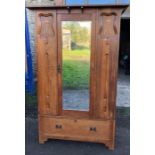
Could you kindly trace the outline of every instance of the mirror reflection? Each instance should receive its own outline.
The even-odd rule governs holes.
[[[91,30],[91,21],[63,21],[62,24],[62,41],[63,45],[62,54],[62,74],[63,104],[63,110],[72,110],[85,111],[89,111],[89,101],[90,69],[90,58]]]

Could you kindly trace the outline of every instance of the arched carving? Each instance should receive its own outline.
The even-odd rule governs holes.
[[[118,32],[116,24],[116,20],[117,14],[115,12],[109,13],[103,12],[101,13],[100,14],[101,20],[101,24],[99,30],[99,35],[104,36],[109,36],[118,34]]]
[[[53,14],[51,13],[43,14],[45,13],[40,13],[39,15],[41,24],[40,25],[39,32],[37,33],[39,33],[42,40],[44,40],[44,43],[47,44],[48,44],[48,41],[50,38],[55,36],[55,34],[53,26]]]

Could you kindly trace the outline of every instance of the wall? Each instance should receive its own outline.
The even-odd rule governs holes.
[[[28,25],[29,25],[30,41],[32,56],[33,66],[33,70],[35,79],[36,81],[36,52],[35,48],[36,50],[35,41],[35,11],[34,11],[27,9]],[[26,5],[53,5],[53,1],[47,0],[26,0]]]

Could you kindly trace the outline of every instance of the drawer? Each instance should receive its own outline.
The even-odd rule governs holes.
[[[69,137],[67,138],[75,137],[91,139],[94,141],[94,140],[98,141],[107,140],[111,139],[111,135],[112,131],[111,126],[112,128],[112,122],[110,121],[91,120],[75,119],[71,119],[47,118],[43,118],[43,122],[42,120],[43,126],[43,131],[46,136],[50,136],[61,137]]]

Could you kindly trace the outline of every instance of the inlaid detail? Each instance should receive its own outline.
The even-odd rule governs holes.
[[[50,65],[49,52],[48,54],[49,50],[46,50],[45,54],[46,56],[46,63],[47,73],[46,71],[47,75],[46,74],[47,78],[46,76],[47,80],[47,84],[48,84],[46,87],[46,95],[47,93],[46,100],[46,107],[49,113],[50,109],[50,95],[51,97],[50,92],[50,73],[49,75],[50,71],[49,73],[50,69]]]
[[[102,41],[102,47],[103,51],[101,53],[101,61],[105,63],[103,64],[105,65],[101,66],[101,70],[100,71],[101,77],[100,77],[102,81],[100,87],[100,109],[99,107],[100,111],[100,117],[104,118],[108,118],[109,116],[109,69],[110,61],[109,63],[110,45],[109,40],[108,38],[104,38]]]

